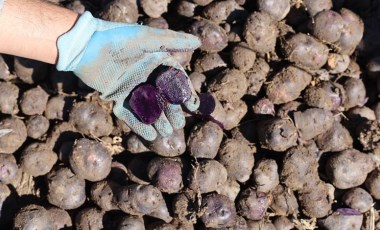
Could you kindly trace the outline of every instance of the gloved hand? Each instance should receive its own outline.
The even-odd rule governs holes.
[[[101,93],[102,99],[115,101],[113,111],[116,116],[125,122],[133,131],[147,140],[154,140],[158,133],[163,136],[169,135],[176,129],[184,127],[185,119],[180,105],[168,104],[158,120],[152,125],[143,124],[131,111],[128,104],[124,102],[132,90],[138,85],[146,81],[150,73],[161,64],[174,67],[183,70],[181,66],[171,58],[169,52],[183,52],[193,50],[200,46],[200,41],[193,35],[166,30],[157,29],[135,24],[129,24],[109,22],[94,18],[89,12],[85,12],[70,31],[60,37],[57,44],[59,56],[57,65],[57,69],[61,71],[73,71],[83,82]],[[189,80],[193,94],[189,101],[183,103],[189,111],[195,111],[199,106],[199,100]]]

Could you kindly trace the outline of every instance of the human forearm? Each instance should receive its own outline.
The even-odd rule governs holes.
[[[54,64],[56,63],[58,56],[57,41],[58,37],[70,30],[78,18],[78,14],[74,12],[40,0],[6,0],[0,15],[0,53],[9,54],[28,58]]]

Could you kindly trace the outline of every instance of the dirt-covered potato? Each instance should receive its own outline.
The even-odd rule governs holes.
[[[308,12],[311,17],[315,16],[317,13],[322,11],[331,9],[333,6],[333,1],[331,0],[321,0],[317,1],[313,0],[304,0],[303,3],[307,12]]]
[[[0,56],[0,79],[6,81],[12,80],[16,78],[17,76],[13,74],[11,74],[8,64],[5,61],[3,56],[1,54]]]
[[[327,216],[330,212],[333,201],[332,193],[334,192],[329,189],[333,186],[327,184],[320,180],[317,180],[314,184],[310,183],[308,188],[307,187],[298,194],[299,203],[303,213],[309,217],[315,218],[319,218]]]
[[[270,52],[274,50],[279,32],[276,25],[274,20],[272,19],[270,15],[264,12],[255,12],[249,16],[245,24],[244,28],[243,35],[248,44],[255,52],[264,53]]]
[[[137,154],[146,152],[150,151],[145,145],[138,135],[134,133],[131,133],[124,139],[126,144],[125,145],[127,151],[133,154]]]
[[[243,42],[240,42],[233,48],[230,55],[233,66],[242,71],[245,72],[252,68],[254,66],[256,58],[256,53],[249,47],[247,43]]]
[[[267,149],[280,152],[284,151],[292,147],[297,145],[298,136],[296,128],[293,123],[290,119],[275,118],[260,122],[257,130],[261,147]]]
[[[164,29],[168,29],[169,27],[169,25],[165,18],[161,17],[157,18],[149,18],[145,20],[146,25],[154,28]],[[179,53],[181,53],[180,51]]]
[[[320,226],[327,230],[335,230],[338,225],[340,229],[344,229],[357,230],[361,229],[361,228],[363,221],[363,215],[359,213],[355,212],[355,210],[342,208],[344,209],[339,209],[330,215],[326,218],[319,221],[318,222],[319,226]]]
[[[19,89],[15,84],[8,82],[0,82],[0,112],[6,114],[17,114],[19,110],[18,105]]]
[[[99,229],[103,229],[103,218],[104,212],[95,208],[85,208],[76,214],[75,219],[75,225],[76,229],[86,230]]]
[[[348,190],[345,194],[342,199],[344,203],[345,204],[349,207],[358,211],[361,213],[364,213],[368,211],[372,206],[374,201],[370,194],[365,190],[359,187]]]
[[[314,20],[312,24],[312,34],[320,40],[327,43],[331,43],[335,42],[339,40],[343,31],[344,23],[343,19],[340,14],[332,10],[325,10],[318,13],[314,16]]]
[[[169,1],[167,0],[141,0],[140,3],[141,6],[145,14],[152,18],[158,18],[164,13],[168,11],[168,7]]]
[[[250,143],[241,141],[234,139],[226,139],[221,145],[218,154],[218,160],[227,170],[228,177],[233,180],[236,180],[243,183],[247,181],[252,173],[252,169],[254,165],[254,154],[257,150],[248,144]]]
[[[188,176],[189,183],[188,185],[192,190],[197,191],[201,193],[207,193],[212,192],[216,190],[227,181],[227,171],[225,167],[216,160],[210,160],[207,159],[199,161],[199,164],[194,166],[190,172]]]
[[[209,121],[207,122],[203,122],[196,125],[192,128],[187,143],[187,147],[190,155],[196,158],[206,158],[213,159],[217,154],[221,143],[223,138],[223,130],[220,126],[213,122]]]
[[[268,14],[276,20],[280,21],[280,20],[284,19],[289,12],[290,10],[290,0],[280,0],[276,1],[270,0],[258,0],[258,8],[260,11],[268,13]]]
[[[328,177],[333,185],[337,188],[342,189],[346,189],[355,187],[361,185],[366,179],[368,173],[374,169],[374,163],[370,155],[361,152],[355,149],[348,149],[333,155],[327,160],[325,168]]]
[[[17,177],[18,166],[16,162],[16,160],[14,156],[9,154],[0,154],[0,182],[3,184],[8,184],[13,182]]]
[[[237,216],[235,206],[233,202],[228,197],[221,195],[215,194],[211,194],[203,198],[201,207],[204,211],[201,217],[202,222],[204,223],[206,227],[217,228],[221,228],[230,227],[234,225],[236,221]]]
[[[48,212],[44,207],[37,205],[32,204],[22,208],[16,215],[14,221],[14,229],[53,229],[54,225],[54,224]]]
[[[186,0],[180,0],[177,5],[176,8],[176,12],[180,15],[185,17],[189,17],[189,18],[194,16],[196,7],[197,7],[197,4],[194,3]]]
[[[97,205],[104,211],[117,210],[118,208],[114,199],[114,195],[115,195],[120,186],[116,183],[110,180],[103,180],[93,184],[91,187],[91,200]]]
[[[96,141],[85,138],[80,139],[75,141],[72,151],[69,158],[71,168],[76,175],[81,178],[91,181],[98,181],[102,180],[107,177],[111,170],[112,157],[108,150],[100,143]]]
[[[243,190],[239,196],[237,203],[239,212],[242,216],[248,219],[253,220],[261,220],[264,216],[266,212],[266,211],[270,204],[272,199],[271,195],[265,194],[267,193],[258,192],[256,189],[252,188],[248,188],[244,190]]]
[[[333,53],[329,53],[328,59],[326,64],[326,68],[330,71],[329,72],[333,74],[344,73],[350,65],[351,61],[350,57],[348,55]]]
[[[180,191],[183,187],[182,170],[183,165],[180,159],[174,158],[165,158],[157,157],[152,159],[149,163],[147,167],[147,174],[153,185],[157,188],[162,192],[169,193],[176,193]]]
[[[306,109],[303,113],[299,111],[294,113],[294,123],[298,130],[301,140],[309,140],[320,134],[324,133],[332,127],[334,120],[334,116],[330,111],[323,109],[316,108]]]
[[[244,8],[243,8],[237,4],[235,0],[225,0],[221,1],[215,1],[208,5],[203,9],[203,16],[207,19],[219,24],[226,21],[230,22],[244,19],[247,15],[247,13]]]
[[[275,110],[274,105],[270,100],[266,98],[263,98],[255,102],[253,106],[252,105],[252,110],[254,114],[259,115],[270,115],[274,116],[275,114]]]
[[[221,121],[225,130],[230,130],[238,125],[243,117],[245,116],[248,110],[247,104],[242,100],[238,100],[234,102],[228,102],[223,104],[223,108],[225,112],[224,120],[223,118]]]
[[[376,169],[370,173],[367,178],[365,182],[365,186],[374,199],[380,199],[380,170],[378,169]]]
[[[329,50],[328,47],[311,36],[302,33],[298,33],[285,40],[282,44],[282,48],[284,52],[286,58],[297,66],[303,68],[311,70],[317,70],[321,68],[327,62]]]
[[[306,104],[312,107],[315,107],[333,111],[338,110],[343,103],[345,99],[345,91],[342,85],[328,81],[324,81],[317,85],[313,86],[309,86],[304,92],[303,98]]]
[[[167,206],[164,200],[160,191],[155,187],[151,185],[144,185],[132,184],[127,186],[121,187],[116,195],[117,204],[121,210],[129,214],[136,215],[146,215],[158,218],[163,220],[167,223],[173,220],[168,211]]]
[[[136,1],[132,0],[112,0],[114,1],[109,1],[109,3],[104,9],[101,13],[102,20],[103,19],[108,21],[119,22],[132,23],[136,23],[138,19],[139,15],[139,14]]]
[[[184,153],[186,149],[186,144],[184,134],[184,130],[182,129],[178,129],[173,131],[173,133],[169,136],[165,137],[161,136],[158,136],[154,141],[148,142],[146,146],[152,151],[161,156],[168,157],[173,157],[178,156]]]
[[[38,83],[44,80],[47,76],[49,68],[49,64],[30,59],[19,57],[15,57],[14,60],[14,69],[15,73],[20,80],[25,83],[30,84]]]
[[[20,165],[23,171],[35,177],[47,174],[52,168],[56,162],[58,158],[57,154],[50,149],[46,144],[36,142],[29,145],[22,151],[20,161]]]
[[[70,109],[72,106],[73,101],[70,97],[62,96],[64,95],[59,95],[50,98],[47,103],[45,113],[44,112],[45,117],[49,119],[50,120],[67,120],[69,116]]]
[[[63,209],[75,209],[79,207],[84,203],[86,199],[85,184],[85,180],[80,178],[74,174],[72,172],[69,168],[59,168],[61,169],[51,171],[47,176],[47,187],[48,189],[47,200],[52,204]]]
[[[349,109],[359,105],[359,106],[363,106],[366,102],[366,89],[364,84],[362,80],[360,79],[350,78],[345,81],[343,85],[345,92],[345,96],[346,96],[343,104],[344,108],[348,110]]]
[[[117,230],[145,230],[144,219],[138,216],[124,216],[119,222],[117,228]]]
[[[256,186],[257,191],[267,193],[273,190],[279,183],[279,179],[278,166],[275,160],[271,159],[263,159],[258,162],[257,162],[253,171],[253,180]]]
[[[89,102],[80,102],[75,104],[71,111],[69,119],[72,124],[74,125],[77,130],[85,134],[90,136],[94,136],[98,137],[107,136],[112,132],[113,126],[112,119],[111,115],[104,110],[101,106],[95,103]]]
[[[11,193],[11,192],[8,186],[0,181],[0,213],[2,213],[2,208],[4,203],[8,197]]]
[[[213,22],[208,20],[202,19],[203,20],[196,21],[191,25],[190,29],[190,33],[196,36],[200,39],[202,44],[200,48],[203,51],[212,53],[222,51],[228,44],[228,38],[225,30],[224,29]]]
[[[290,189],[280,184],[276,186],[272,192],[272,201],[270,205],[271,210],[273,210],[276,215],[283,216],[294,215],[298,214],[299,210],[298,211],[299,207],[298,202],[293,191]]]
[[[49,95],[40,87],[37,87],[30,89],[23,93],[23,94],[20,101],[20,108],[22,112],[26,115],[32,115],[43,114],[46,108],[47,103]]]
[[[68,212],[62,209],[55,207],[51,207],[46,210],[49,212],[49,215],[52,219],[54,227],[54,229],[59,229],[72,228],[72,221],[70,216]]]
[[[289,188],[295,191],[302,190],[307,187],[311,184],[315,183],[315,181],[319,180],[318,171],[318,161],[317,156],[318,150],[315,144],[311,143],[310,145],[306,146],[300,146],[294,147],[288,150],[283,160],[283,164],[282,169],[280,174],[281,182],[285,184]]]
[[[292,101],[298,98],[303,90],[310,84],[312,78],[310,74],[294,66],[290,66],[283,69],[275,75],[266,88],[266,94],[268,98],[272,103],[276,104],[280,104]]]
[[[240,191],[240,184],[235,180],[228,179],[223,185],[219,186],[219,187],[216,191],[217,193],[228,197],[231,201],[235,201],[235,200],[238,195]]]
[[[270,69],[270,67],[266,61],[264,59],[260,58],[256,58],[256,60],[252,68],[246,73],[247,83],[248,84],[247,93],[249,95],[256,96],[259,92],[261,88],[265,81]]]
[[[293,222],[288,218],[284,216],[279,216],[275,218],[274,217],[273,224],[274,225],[276,230],[290,230],[294,229],[295,226]]]
[[[226,69],[227,65],[225,62],[218,53],[206,53],[201,56],[194,61],[194,71],[201,73],[208,74],[218,73],[221,70]]]
[[[226,102],[234,102],[238,100],[243,97],[247,90],[247,81],[245,75],[241,71],[234,69],[229,69],[222,72],[215,77],[211,82],[209,86],[209,92],[213,94],[219,101]]]
[[[338,41],[336,42],[337,46],[337,51],[342,54],[346,54],[349,55],[353,54],[353,53],[358,45],[362,39],[364,31],[364,24],[361,18],[356,14],[350,10],[346,9],[347,8],[342,8],[340,11],[343,21],[343,28],[342,33]]]
[[[353,140],[349,132],[342,124],[338,122],[334,122],[331,128],[325,132],[316,137],[316,143],[319,149],[324,152],[337,152],[352,148],[353,144]]]
[[[37,139],[43,136],[48,130],[50,125],[49,121],[45,116],[39,115],[35,115],[31,117],[26,121],[27,136],[33,138],[33,139]]]
[[[26,127],[23,121],[22,120],[15,117],[10,117],[4,119],[0,121],[0,130],[7,131],[1,136],[0,137],[0,153],[12,154],[13,153],[18,149],[21,147],[21,146],[25,141],[27,137],[27,132]]]

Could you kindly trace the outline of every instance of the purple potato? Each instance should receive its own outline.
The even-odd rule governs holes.
[[[159,118],[162,113],[163,109],[163,103],[160,97],[159,92],[154,86],[147,84],[143,84],[134,89],[129,100],[129,105],[135,114],[140,118],[143,123],[148,124],[153,124]]]
[[[161,72],[157,77],[155,82],[158,90],[160,94],[164,96],[170,103],[175,104],[181,104],[185,102],[190,99],[192,93],[189,84],[188,79],[185,73],[181,70],[170,67],[164,71]]]

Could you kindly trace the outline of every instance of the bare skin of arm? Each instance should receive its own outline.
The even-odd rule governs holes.
[[[4,6],[0,15],[0,53],[8,54],[36,60],[52,64],[56,64],[58,58],[57,39],[72,28],[79,16],[76,12],[39,0],[5,0]]]

